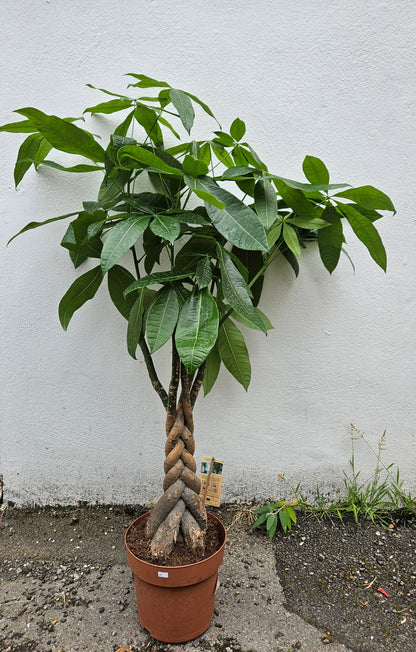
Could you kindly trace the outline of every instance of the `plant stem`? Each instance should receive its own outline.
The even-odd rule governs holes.
[[[190,392],[190,398],[192,407],[194,406],[204,379],[207,364],[205,360],[199,368],[193,383],[192,388]]]
[[[162,402],[166,410],[168,407],[168,396],[157,375],[151,355],[145,340],[143,336],[139,340],[139,345],[142,351],[144,359],[147,369],[152,385]]]

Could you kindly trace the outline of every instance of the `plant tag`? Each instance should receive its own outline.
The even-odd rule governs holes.
[[[203,457],[202,459],[200,479],[201,481],[201,487],[200,496],[206,505],[219,507],[220,505],[222,484],[222,477],[224,461],[209,457]]]
[[[168,572],[163,572],[159,571],[158,573],[158,577],[163,578],[168,578],[169,576]]]

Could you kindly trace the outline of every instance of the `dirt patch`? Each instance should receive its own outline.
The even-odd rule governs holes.
[[[220,547],[222,543],[221,531],[214,521],[208,519],[208,524],[205,537],[205,552],[194,551],[182,540],[178,540],[172,553],[164,560],[159,560],[156,565],[163,566],[181,566],[199,562],[213,555]],[[147,518],[144,518],[140,523],[130,528],[127,537],[127,543],[129,548],[135,556],[149,563],[155,563],[152,557],[150,549],[151,539],[146,539],[145,532]]]
[[[329,640],[337,639],[356,652],[379,650],[386,652],[414,652],[416,648],[416,524],[414,520],[405,527],[389,530],[378,527],[367,521],[361,523],[320,521],[315,518],[300,517],[297,527],[286,535],[279,533],[274,542],[278,574],[285,593],[286,606],[308,622],[327,631]]]

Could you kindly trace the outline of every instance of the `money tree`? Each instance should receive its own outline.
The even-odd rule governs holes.
[[[80,118],[61,118],[32,107],[17,109],[21,120],[1,126],[0,131],[27,134],[19,149],[14,174],[16,187],[29,170],[47,166],[63,174],[92,174],[100,180],[97,198],[88,198],[67,214],[28,224],[16,235],[58,220],[70,220],[60,242],[79,274],[60,301],[59,320],[66,331],[75,311],[92,299],[105,279],[112,302],[127,322],[127,351],[134,359],[140,348],[151,382],[166,412],[166,431],[163,494],[149,515],[146,532],[155,561],[167,558],[180,536],[195,551],[203,553],[207,517],[196,472],[193,410],[202,385],[205,395],[213,388],[222,364],[246,390],[250,381],[250,359],[240,324],[266,334],[272,325],[259,307],[265,274],[277,256],[286,259],[297,276],[301,252],[312,240],[325,268],[332,274],[344,247],[343,223],[347,222],[378,265],[386,270],[386,252],[374,223],[382,216],[380,211],[395,211],[389,196],[369,185],[358,187],[330,183],[328,169],[320,159],[307,155],[303,162],[305,181],[297,182],[272,173],[245,138],[246,126],[238,116],[227,130],[222,129],[207,104],[194,95],[142,74],[131,74],[127,95],[90,87],[107,95],[103,102],[85,109]],[[196,110],[206,112],[213,122],[213,130],[205,140],[190,138]],[[164,387],[152,357],[163,346],[171,359],[171,377]],[[95,135],[98,124],[94,115],[110,116],[114,129],[106,142]],[[71,156],[67,166],[50,159],[56,149]]]

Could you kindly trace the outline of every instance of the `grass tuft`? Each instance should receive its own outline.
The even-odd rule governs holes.
[[[386,430],[378,440],[377,451],[373,448],[364,435],[355,425],[351,424],[350,435],[352,451],[349,463],[350,467],[348,472],[343,471],[344,490],[341,495],[336,501],[332,501],[317,488],[314,503],[309,502],[302,493],[299,485],[291,491],[296,499],[288,504],[285,500],[268,504],[253,513],[260,516],[252,527],[257,527],[264,523],[271,525],[271,517],[267,523],[269,513],[273,513],[280,516],[281,511],[286,512],[288,506],[314,517],[324,519],[338,519],[342,521],[347,518],[352,518],[358,523],[359,519],[369,519],[376,525],[391,529],[400,524],[406,525],[407,521],[416,516],[416,498],[404,490],[399,469],[394,470],[394,463],[386,465],[382,458],[382,453],[387,450],[386,445]],[[357,469],[355,458],[355,447],[357,441],[363,441],[375,458],[375,467],[371,477],[366,481],[361,479],[361,471]],[[277,518],[273,528],[266,527],[270,538],[274,536],[278,524]],[[287,524],[286,513],[284,520],[279,519],[284,532],[292,526]],[[287,482],[284,474],[278,474],[279,481]],[[296,523],[293,518],[291,522]]]

